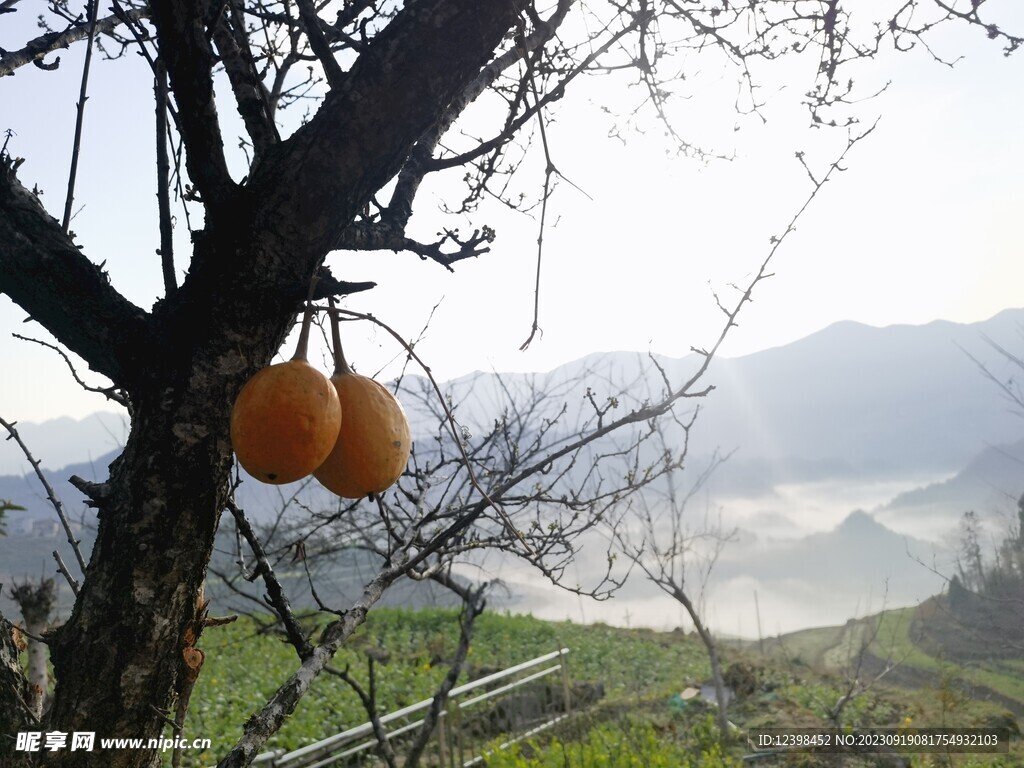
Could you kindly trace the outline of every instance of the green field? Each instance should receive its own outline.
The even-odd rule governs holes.
[[[969,726],[1017,724],[1006,700],[1024,702],[1024,664],[1020,660],[966,667],[927,655],[910,640],[911,608],[833,628],[806,631],[770,642],[764,657],[749,648],[726,648],[725,661],[738,688],[746,687],[729,712],[737,731],[726,743],[719,744],[708,704],[681,701],[675,694],[708,676],[704,654],[695,637],[682,634],[542,621],[529,616],[488,614],[481,616],[461,682],[568,646],[571,680],[604,685],[605,696],[600,702],[543,735],[492,756],[488,764],[505,768],[590,766],[738,766],[749,752],[744,739],[747,728],[763,726],[820,727],[828,724],[827,714],[859,674],[866,690],[858,690],[844,709],[841,724],[854,727],[917,725]],[[193,695],[186,736],[211,738],[214,746],[207,754],[185,753],[184,766],[212,765],[238,737],[242,725],[298,664],[294,650],[277,637],[256,632],[252,623],[240,623],[207,629],[200,642],[207,659]],[[458,613],[450,609],[376,609],[332,666],[348,670],[367,688],[367,649],[388,660],[375,668],[379,712],[388,712],[428,697],[444,675],[457,641]],[[267,747],[291,750],[366,721],[366,713],[348,686],[334,675],[324,675]],[[1016,743],[1010,756],[913,756],[912,765],[1023,765]],[[803,755],[788,757],[786,765],[834,765],[835,758]],[[891,659],[897,664],[876,682],[877,665]],[[865,655],[858,651],[867,638],[872,640]],[[1005,700],[979,694],[996,690]],[[760,759],[750,765],[781,764]],[[873,764],[847,759],[846,765]]]
[[[707,664],[698,644],[680,636],[644,630],[622,630],[604,626],[546,622],[527,616],[485,614],[479,618],[462,681],[476,677],[478,673],[508,667],[564,647],[570,648],[569,667],[573,682],[602,682],[609,702],[645,702],[652,696],[663,698],[707,674]],[[241,725],[299,664],[294,650],[277,637],[258,634],[248,622],[207,629],[200,643],[207,657],[191,700],[188,736],[213,738],[213,749],[210,755],[189,754],[190,764],[205,765],[231,745],[240,733]],[[429,697],[445,674],[458,640],[458,611],[443,609],[413,610],[382,608],[374,610],[347,650],[337,656],[332,667],[349,670],[367,688],[367,648],[386,650],[389,661],[375,668],[379,710],[386,713]],[[366,721],[365,709],[347,685],[335,676],[323,675],[268,746],[291,750]]]
[[[1019,658],[962,661],[950,655],[928,653],[912,638],[914,622],[921,619],[922,606],[885,611],[878,615],[851,621],[842,626],[806,630],[766,641],[769,655],[776,660],[808,666],[824,672],[840,673],[856,665],[862,648],[866,646],[862,664],[866,675],[875,676],[886,666],[892,667],[881,679],[896,687],[910,689],[927,689],[945,686],[959,692],[971,699],[988,700],[1001,705],[1019,715],[1024,715],[1024,648]],[[957,627],[951,626],[946,631],[957,632]]]

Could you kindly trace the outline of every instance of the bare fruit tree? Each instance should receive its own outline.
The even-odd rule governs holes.
[[[691,504],[711,474],[725,458],[716,454],[688,488],[679,488],[681,480],[675,472],[667,475],[664,483],[650,493],[636,495],[611,521],[610,538],[643,577],[685,610],[707,653],[717,705],[716,724],[723,738],[729,737],[728,698],[717,640],[707,622],[703,607],[708,578],[723,548],[736,534],[724,528],[720,519],[711,520],[706,514],[701,518]],[[685,460],[690,431],[695,425],[695,415],[686,421],[676,419],[676,425],[683,435],[681,446],[667,436],[661,424],[656,427],[665,462],[681,469]]]
[[[541,206],[538,261],[542,251],[545,204],[559,176],[544,134],[552,116],[589,77],[604,76],[626,102],[621,130],[646,115],[659,119],[680,152],[715,154],[687,142],[672,119],[671,94],[684,95],[706,56],[732,67],[743,109],[760,109],[758,78],[782,57],[807,63],[798,87],[815,123],[847,125],[857,93],[843,71],[850,61],[920,44],[937,24],[957,23],[979,30],[1012,52],[1022,41],[1000,27],[980,1],[961,9],[942,0],[900,0],[863,25],[835,0],[783,0],[736,3],[633,0],[603,4],[517,0],[427,0],[321,3],[305,0],[114,0],[111,7],[54,0],[42,12],[42,30],[0,50],[0,76],[20,77],[30,64],[56,80],[70,76],[79,94],[66,194],[49,211],[35,192],[32,156],[22,157],[17,137],[6,136],[0,153],[0,291],[104,381],[93,388],[125,408],[132,420],[126,445],[101,482],[74,481],[98,516],[97,541],[83,570],[71,617],[48,638],[56,685],[43,720],[34,717],[9,622],[0,617],[0,757],[4,765],[155,766],[155,750],[32,752],[16,749],[16,732],[92,732],[103,738],[152,738],[173,727],[174,699],[199,672],[202,657],[195,645],[208,618],[201,591],[222,511],[230,506],[233,460],[229,436],[230,407],[245,382],[272,360],[292,325],[313,275],[321,271],[315,301],[372,287],[331,277],[324,262],[337,250],[403,251],[447,268],[491,250],[496,236],[479,206],[493,198],[521,205],[510,180],[526,155],[542,159],[545,172],[532,199]],[[154,88],[135,113],[153,113],[157,227],[139,253],[160,244],[151,268],[163,277],[163,292],[148,309],[129,300],[105,266],[103,243],[79,243],[71,230],[82,133],[89,120],[89,71],[122,54],[152,75]],[[492,513],[504,536],[530,541],[528,528],[516,534],[501,506],[514,503],[517,488],[582,446],[570,442],[492,488],[480,477],[467,488],[461,515],[421,529],[367,584],[363,595],[313,643],[299,644],[296,671],[249,722],[221,766],[248,765],[390,584],[415,569],[430,568],[434,555]],[[437,237],[418,238],[410,224],[425,181],[444,176],[465,182],[448,209],[480,219],[471,235],[443,225]],[[682,381],[668,400],[640,407],[627,422],[604,415],[592,436],[659,417],[678,399],[697,396],[700,386]],[[240,171],[222,120],[237,111],[243,129]],[[81,71],[70,71],[57,54],[71,44],[86,50]],[[0,24],[30,11],[17,0],[0,3]],[[189,228],[190,253],[175,252],[174,225]],[[38,121],[53,121],[52,103],[38,98]],[[416,281],[416,258],[401,278]]]

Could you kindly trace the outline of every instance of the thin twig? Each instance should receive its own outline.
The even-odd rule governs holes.
[[[312,654],[313,649],[297,620],[285,595],[283,587],[277,578],[259,539],[243,512],[233,500],[229,499],[226,506],[234,518],[238,529],[248,542],[257,560],[256,573],[262,576],[267,587],[271,605],[277,612],[283,623],[289,640],[301,659],[305,660]]]
[[[47,494],[49,500],[56,511],[67,536],[68,542],[71,546],[83,573],[86,571],[86,563],[79,547],[80,542],[75,538],[72,531],[62,503],[39,466],[41,462],[34,457],[30,450],[21,438],[15,427],[16,422],[8,422],[0,417],[0,423],[9,433],[8,439],[14,439],[28,460]],[[58,566],[63,565],[58,556]],[[66,567],[62,571],[66,574]]]
[[[430,368],[418,355],[410,344],[396,331],[388,325],[372,315],[343,309],[336,309],[332,307],[329,311],[372,322],[390,334],[406,351],[410,358],[414,360],[424,372],[430,383],[440,405],[444,412],[446,425],[454,440],[472,485],[481,495],[483,499],[498,515],[507,531],[517,539],[530,556],[535,554],[520,531],[516,528],[503,509],[491,497],[479,481],[472,467],[472,463],[463,443],[462,433],[439,385],[433,375]]]
[[[447,572],[437,572],[430,575],[432,580],[450,589],[462,598],[463,604],[460,619],[460,637],[455,653],[445,677],[433,696],[417,735],[406,756],[407,765],[418,765],[431,735],[437,727],[452,690],[460,676],[471,646],[476,620],[484,611],[486,604],[484,596],[489,586],[487,582],[474,587],[463,587]]]
[[[341,670],[328,666],[323,670],[342,679],[356,694],[360,700],[370,720],[380,753],[389,768],[397,768],[398,761],[379,713],[376,700],[376,676],[373,656],[368,654],[368,667],[369,691],[365,690],[357,680],[349,673],[348,668]]]
[[[167,114],[168,96],[167,73],[162,59],[158,58],[154,87],[156,106],[157,195],[158,199],[160,240],[160,256],[166,297],[171,296],[177,289],[174,267],[173,242],[169,195],[169,164],[167,146]]]
[[[87,99],[89,74],[96,28],[98,0],[90,0],[88,7],[88,17],[89,31],[79,97],[68,187],[62,223],[63,232],[68,233],[70,223],[81,144],[81,138],[84,120],[85,103]]]
[[[77,384],[87,391],[100,394],[124,407],[131,414],[132,410],[130,402],[126,393],[116,387],[97,387],[88,385],[81,379],[68,355],[59,347],[48,342],[14,333],[11,337],[28,342],[35,343],[52,350],[62,357]]]
[[[80,591],[80,582],[71,575],[58,550],[53,550],[52,554],[57,564],[58,570],[63,576],[72,590],[73,594],[77,597]]]
[[[545,166],[537,247],[536,270],[534,292],[533,319],[530,334],[524,343],[519,347],[520,352],[527,350],[539,330],[539,298],[544,237],[548,202],[551,195],[551,184],[552,176],[556,170],[551,158],[543,110],[538,107],[537,114],[539,131],[545,160]],[[536,85],[533,72],[533,63],[529,55],[524,52],[523,59],[526,67],[530,88],[535,102],[539,105],[541,100]]]

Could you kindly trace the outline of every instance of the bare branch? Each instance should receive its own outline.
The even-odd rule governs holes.
[[[16,422],[8,422],[0,417],[0,426],[4,427],[9,434],[8,439],[13,439],[21,449],[47,494],[47,498],[56,511],[66,535],[69,543],[83,574],[86,570],[86,562],[80,550],[80,543],[73,533],[62,503],[40,467],[41,462],[33,456],[30,450],[20,436],[15,426]]]
[[[197,0],[181,3],[164,0],[154,0],[150,5],[158,35],[160,54],[166,65],[180,120],[181,133],[187,149],[186,162],[190,177],[207,207],[208,216],[217,212],[232,199],[237,188],[228,171],[219,120],[215,104],[212,72],[215,58],[201,20],[205,19],[207,3]]]
[[[457,682],[468,654],[476,620],[483,611],[486,603],[484,597],[488,584],[483,584],[475,588],[465,588],[455,582],[446,571],[431,574],[431,578],[459,594],[463,599],[463,606],[460,618],[460,635],[458,645],[444,680],[434,695],[415,740],[406,753],[406,765],[412,768],[417,767],[431,736],[436,728],[451,691]]]
[[[84,390],[102,395],[108,399],[124,407],[131,413],[131,405],[127,395],[124,391],[115,387],[97,387],[86,384],[80,377],[68,355],[58,346],[41,340],[15,333],[11,333],[13,337],[28,342],[38,344],[54,351],[62,358],[68,367],[76,383]]]
[[[461,166],[502,146],[514,137],[523,126],[545,107],[563,96],[568,85],[587,70],[602,55],[615,46],[621,39],[636,29],[642,22],[642,18],[635,17],[632,21],[614,34],[600,46],[580,62],[554,86],[549,89],[542,98],[531,107],[524,109],[520,115],[510,120],[498,134],[480,144],[471,150],[463,153],[432,159],[424,163],[425,170],[432,171]]]
[[[490,248],[485,246],[493,241],[496,233],[489,227],[475,230],[469,238],[461,239],[458,230],[445,230],[441,239],[434,243],[426,244],[411,239],[382,221],[364,221],[354,223],[344,230],[335,247],[341,249],[357,251],[362,250],[374,250],[409,251],[418,255],[421,259],[433,261],[454,272],[452,265],[467,258],[474,258],[489,252]],[[444,250],[450,244],[457,247],[452,250]]]
[[[339,89],[343,86],[344,74],[328,44],[321,26],[321,21],[311,0],[296,0],[302,22],[305,27],[310,46],[319,61],[323,67],[329,84],[332,89]]]
[[[546,21],[536,25],[533,31],[512,48],[494,59],[480,73],[451,103],[427,134],[420,138],[398,177],[395,189],[382,217],[388,226],[403,231],[411,216],[413,202],[424,177],[429,170],[429,163],[442,138],[466,108],[484,93],[501,75],[524,57],[540,49],[552,39],[568,13],[572,4],[571,0],[559,0],[557,7]]]
[[[545,162],[544,177],[541,201],[541,212],[538,227],[536,266],[533,309],[533,318],[530,332],[528,337],[520,347],[520,351],[525,351],[530,345],[535,335],[539,330],[539,305],[544,236],[548,204],[552,191],[551,186],[553,174],[557,172],[551,157],[543,111],[537,110],[538,125]],[[533,63],[529,56],[524,56],[529,84],[535,103],[539,103],[540,99],[534,76]]]
[[[84,122],[85,107],[88,97],[88,83],[92,57],[93,45],[95,39],[97,10],[98,0],[88,0],[87,7],[88,16],[87,23],[88,28],[87,43],[76,113],[76,119],[67,192],[62,223],[62,227],[66,234],[69,230],[81,147],[81,139]]]
[[[283,211],[299,210],[297,217],[304,222],[303,237],[319,255],[335,246],[342,233],[378,188],[401,170],[412,146],[433,127],[459,92],[486,66],[519,12],[520,0],[429,0],[399,9],[384,31],[372,38],[345,76],[345,88],[333,91],[314,117],[271,154],[250,177],[249,185],[254,191],[257,218],[266,210],[276,217]],[[374,167],[374,189],[352,184],[351,169]],[[368,110],[364,105],[386,97],[387,110]]]
[[[59,33],[53,32],[45,34],[31,41],[18,51],[4,52],[0,57],[0,77],[13,74],[16,69],[29,63],[40,63],[44,57],[56,50],[68,48],[71,44],[87,38],[89,34],[89,26],[85,24],[76,24]],[[123,22],[116,14],[102,19],[96,19],[95,32],[99,34],[107,33]],[[128,17],[134,21],[149,18],[150,12],[148,8],[138,8],[127,12]],[[48,65],[44,68],[55,68],[60,62],[59,56],[52,65]]]
[[[233,500],[229,500],[227,506],[235,521],[237,528],[245,538],[258,561],[254,576],[262,576],[267,587],[270,604],[278,614],[284,624],[287,637],[302,660],[308,659],[313,651],[306,634],[294,616],[282,585],[276,576],[258,537],[242,511]]]
[[[80,592],[81,586],[80,582],[72,576],[63,559],[58,550],[53,550],[52,555],[57,564],[58,570],[64,578],[72,590],[73,594],[77,597]]]
[[[383,593],[401,574],[404,563],[400,563],[393,567],[384,569],[364,587],[363,594],[342,617],[325,628],[319,643],[296,671],[280,687],[263,708],[247,721],[243,735],[229,752],[218,764],[218,768],[242,768],[250,763],[269,737],[278,730],[286,717],[293,712],[298,703],[341,646],[365,620],[367,612],[379,600]]]
[[[80,356],[95,370],[111,379],[119,388],[126,385],[131,364],[145,358],[152,346],[149,342],[148,315],[114,290],[101,266],[92,264],[42,206],[35,195],[20,184],[14,170],[16,162],[9,157],[0,157],[0,241],[3,245],[3,257],[0,261],[0,293],[6,294],[71,350]],[[85,314],[90,322],[80,321]]]
[[[280,136],[274,120],[268,93],[259,76],[244,28],[244,20],[235,0],[228,3],[229,11],[221,15],[213,30],[214,38],[235,97],[238,111],[242,118],[254,149],[254,161],[258,161],[270,147],[280,142]]]
[[[428,378],[437,396],[438,402],[445,413],[445,424],[450,431],[462,456],[471,483],[489,507],[493,508],[503,521],[509,533],[517,539],[529,553],[530,549],[521,532],[515,527],[501,508],[491,497],[478,480],[472,467],[472,463],[463,445],[459,427],[440,389],[429,368],[402,336],[389,326],[373,316],[348,310],[339,309],[334,311],[348,316],[370,321],[384,329],[403,346],[410,357],[418,363]],[[460,521],[459,526],[467,525],[469,521]]]
[[[389,740],[387,732],[381,720],[376,701],[376,676],[374,655],[369,651],[367,655],[368,665],[369,691],[365,690],[359,682],[349,673],[348,669],[339,670],[326,666],[325,671],[338,677],[350,686],[362,703],[372,726],[379,750],[389,768],[398,768],[397,758]]]
[[[167,118],[168,108],[167,74],[162,60],[158,58],[154,82],[156,121],[156,152],[157,192],[159,216],[160,245],[159,252],[164,283],[165,296],[170,296],[178,289],[174,266],[173,237],[170,204],[170,172],[167,148],[168,132]]]

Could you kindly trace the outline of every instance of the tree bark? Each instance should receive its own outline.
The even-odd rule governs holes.
[[[24,638],[4,616],[0,613],[0,722],[4,726],[0,734],[0,764],[6,768],[21,768],[28,765],[27,753],[15,751],[17,732],[37,728],[38,724],[31,707],[32,696],[29,683],[22,670],[19,661],[19,654]]]
[[[15,586],[11,591],[12,597],[19,607],[25,622],[24,626],[28,634],[28,679],[33,699],[31,703],[33,714],[37,717],[41,717],[46,701],[49,684],[49,672],[48,668],[49,656],[47,646],[40,638],[48,631],[51,616],[56,600],[56,583],[51,577],[35,583],[27,582]]]
[[[701,619],[700,614],[689,597],[684,590],[678,588],[672,593],[676,600],[683,605],[690,617],[699,636],[707,651],[717,703],[716,724],[724,741],[730,737],[730,730],[728,716],[728,704],[722,670],[715,639]]]

